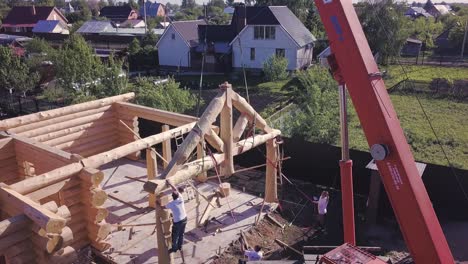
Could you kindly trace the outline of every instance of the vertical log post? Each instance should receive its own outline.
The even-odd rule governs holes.
[[[166,139],[168,140],[163,141],[162,146],[163,152],[163,156],[166,161],[169,162],[172,158],[171,139]],[[165,132],[170,130],[170,129],[169,125],[163,125],[162,128],[162,132]],[[169,164],[163,161],[163,168],[165,169],[168,165]]]
[[[151,148],[147,148],[146,151],[147,172],[148,181],[149,180],[156,179],[157,173],[157,158],[155,153]],[[149,207],[154,208],[155,208],[156,204],[156,198],[155,194],[150,193],[149,196]]]
[[[197,146],[197,159],[203,159],[206,155],[205,151],[204,150],[205,144],[205,140],[204,142],[203,138]],[[206,171],[203,172],[197,175],[197,180],[200,182],[206,182],[207,180],[207,175]]]
[[[171,245],[171,224],[170,213],[168,209],[164,209],[161,205],[165,205],[163,200],[164,200],[162,195],[157,197],[158,203],[157,201],[155,206],[156,218],[156,229],[157,237],[158,259],[158,263],[165,263],[172,264],[174,263],[173,254],[169,254],[168,250]]]
[[[266,170],[265,193],[265,202],[270,203],[277,202],[277,166],[278,162],[277,147],[276,139],[274,138],[266,141],[267,158],[266,165],[267,163]]]
[[[221,138],[224,144],[224,149],[225,159],[221,166],[221,174],[227,177],[231,176],[234,172],[234,166],[232,150],[233,146],[233,139],[232,104],[232,85],[226,82],[220,85],[220,89],[225,91],[226,100],[224,105],[220,114],[220,126]]]

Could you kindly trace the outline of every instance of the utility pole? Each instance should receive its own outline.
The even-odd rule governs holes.
[[[146,8],[146,4],[145,0],[143,0],[143,8],[144,14],[145,30],[145,34],[147,34],[148,27],[147,26],[147,21]]]
[[[464,53],[466,41],[468,30],[468,18],[465,22],[465,28],[463,41],[462,44],[463,42],[461,49],[461,53],[460,57],[462,61],[464,57]]]

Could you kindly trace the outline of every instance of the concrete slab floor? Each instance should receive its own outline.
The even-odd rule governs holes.
[[[101,167],[105,175],[102,188],[109,194],[109,198],[104,205],[109,211],[108,223],[114,224],[113,231],[106,240],[113,247],[102,253],[114,262],[121,263],[158,263],[157,256],[155,225],[155,213],[153,209],[148,207],[147,193],[143,191],[143,183],[134,179],[146,180],[146,166],[144,162],[121,159]],[[212,210],[210,217],[215,217],[217,221],[211,221],[207,227],[196,228],[196,224],[207,206],[207,202],[201,197],[199,206],[194,198],[195,192],[188,188],[184,195],[188,218],[183,249],[184,249],[185,263],[207,263],[219,250],[224,251],[232,241],[237,239],[241,230],[248,230],[255,221],[260,209],[263,199],[248,194],[238,190],[232,189],[229,197],[221,199],[221,207]],[[210,194],[217,187],[218,182],[214,181],[196,185],[198,190],[205,195]],[[144,226],[124,227],[121,231],[117,230],[117,223],[125,225],[142,225]],[[178,251],[175,255],[175,263],[182,263],[180,254]],[[264,213],[269,208],[265,205]],[[229,212],[233,211],[233,217]]]

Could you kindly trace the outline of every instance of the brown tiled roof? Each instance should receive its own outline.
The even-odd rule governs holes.
[[[50,6],[14,6],[8,14],[6,18],[1,22],[4,24],[36,24],[40,20],[47,20],[47,19],[54,9],[56,7]],[[62,19],[66,21],[65,17],[62,16]],[[56,10],[58,14],[62,14],[57,10]],[[35,14],[33,13],[35,8]]]

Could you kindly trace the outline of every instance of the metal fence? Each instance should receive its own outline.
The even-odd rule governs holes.
[[[51,101],[41,98],[37,98],[34,96],[24,96],[12,94],[2,94],[0,97],[0,119],[3,119],[16,116],[34,113],[47,110],[58,108],[65,106],[70,104],[71,102],[67,100],[61,100]]]

